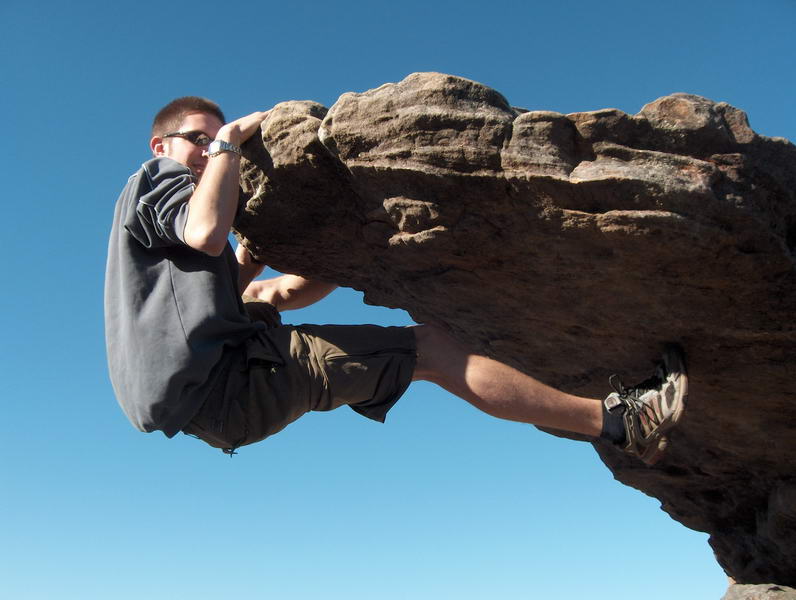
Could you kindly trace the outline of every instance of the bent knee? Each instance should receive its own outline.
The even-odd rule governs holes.
[[[451,367],[466,360],[466,353],[450,334],[438,326],[427,324],[414,326],[417,350],[417,360],[415,369],[414,378],[438,383],[441,377],[450,371]]]

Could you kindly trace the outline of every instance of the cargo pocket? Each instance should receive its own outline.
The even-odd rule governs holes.
[[[383,422],[387,413],[405,391],[409,384],[414,370],[415,352],[400,347],[367,354],[349,355],[330,354],[325,357],[326,376],[329,383],[331,402],[330,407],[319,407],[315,410],[329,410],[344,404],[349,405],[352,410],[368,418]]]

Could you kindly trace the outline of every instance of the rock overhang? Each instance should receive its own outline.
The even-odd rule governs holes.
[[[513,108],[500,93],[475,82],[444,74],[420,73],[367,92],[345,94],[329,109],[313,102],[287,102],[274,107],[262,127],[261,136],[247,144],[241,178],[245,208],[235,226],[254,255],[280,270],[325,279],[362,290],[370,303],[407,309],[415,320],[442,323],[467,344],[565,390],[602,397],[609,374],[618,371],[629,381],[643,377],[665,342],[678,342],[688,352],[691,392],[685,420],[673,436],[669,455],[652,470],[598,442],[597,451],[618,479],[662,500],[663,509],[685,525],[709,533],[720,564],[740,582],[794,584],[796,546],[785,541],[796,532],[796,508],[781,499],[793,494],[796,411],[793,358],[796,345],[796,150],[787,140],[756,135],[742,110],[689,94],[674,94],[649,103],[635,116],[611,109],[569,114]]]

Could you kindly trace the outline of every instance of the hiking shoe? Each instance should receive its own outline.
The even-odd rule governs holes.
[[[604,402],[607,410],[613,414],[622,414],[626,437],[624,442],[621,446],[624,451],[639,458],[647,464],[652,465],[663,455],[668,443],[666,433],[676,425],[682,415],[687,395],[687,376],[682,352],[677,347],[668,347],[664,354],[662,362],[658,364],[654,375],[634,387],[626,388],[616,374],[608,380],[616,391],[608,396]]]

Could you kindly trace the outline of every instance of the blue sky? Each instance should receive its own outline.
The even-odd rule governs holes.
[[[6,118],[0,161],[6,214],[1,224],[5,291],[0,302],[1,334],[0,597],[21,599],[153,599],[233,597],[295,599],[586,598],[606,600],[722,597],[726,583],[703,534],[685,529],[659,510],[657,501],[615,482],[589,445],[556,439],[523,425],[496,421],[429,385],[415,385],[391,413],[386,426],[369,422],[346,409],[306,417],[275,437],[230,458],[185,436],[144,435],[132,429],[116,405],[106,372],[102,317],[102,289],[106,244],[115,200],[127,177],[148,157],[147,134],[154,111],[177,95],[196,94],[217,99],[231,118],[287,100],[312,99],[329,106],[345,91],[363,91],[418,71],[436,70],[471,78],[500,90],[514,106],[568,112],[614,107],[633,113],[657,97],[682,90],[743,108],[758,133],[796,139],[794,63],[794,0],[647,3],[612,0],[604,2],[400,2],[360,1],[129,3],[5,0],[0,8],[0,106]],[[358,293],[342,289],[317,306],[286,316],[291,322],[409,323],[404,312],[364,306]]]

